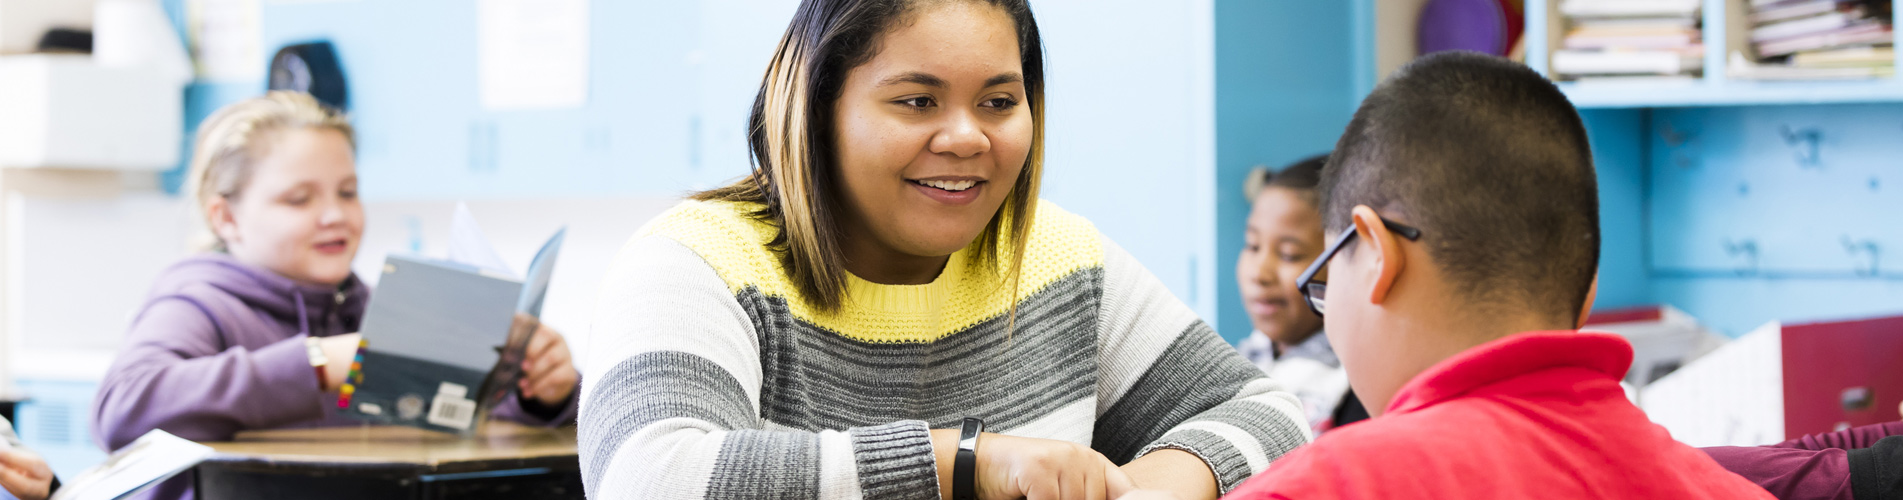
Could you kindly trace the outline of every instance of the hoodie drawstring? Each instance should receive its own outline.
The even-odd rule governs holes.
[[[301,331],[300,332],[308,337],[311,333],[308,320],[304,298],[300,290],[293,290],[295,299]]]

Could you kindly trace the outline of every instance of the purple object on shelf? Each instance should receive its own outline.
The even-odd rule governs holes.
[[[1498,0],[1431,0],[1422,8],[1417,31],[1417,48],[1420,54],[1449,50],[1468,50],[1503,56],[1507,53],[1508,26],[1505,18],[1506,14]]]

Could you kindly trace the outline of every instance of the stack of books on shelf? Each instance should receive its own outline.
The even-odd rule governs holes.
[[[1705,50],[1702,39],[1701,0],[1564,0],[1559,7],[1560,13],[1570,21],[1561,48],[1552,53],[1551,70],[1562,78],[1586,81],[1633,80],[1690,80],[1702,73]]]
[[[1743,79],[1788,80],[1864,79],[1894,76],[1894,40],[1892,29],[1892,0],[1744,0],[1750,2],[1750,39],[1755,59],[1737,51],[1731,55],[1730,76]]]

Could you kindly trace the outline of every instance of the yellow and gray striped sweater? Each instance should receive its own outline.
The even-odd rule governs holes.
[[[1207,461],[1225,492],[1309,438],[1299,403],[1222,340],[1129,255],[1101,236],[1089,222],[1045,202],[1037,209],[1017,294],[964,251],[954,254],[934,283],[911,286],[879,285],[851,277],[843,308],[823,314],[805,304],[768,245],[776,229],[747,215],[755,205],[692,201],[682,203],[648,224],[621,249],[606,277],[584,359],[579,448],[587,495],[594,499],[717,498],[937,498],[939,489],[928,429],[953,428],[967,415],[986,419],[987,431],[1087,444],[1120,465],[1157,448],[1183,449]],[[1015,333],[1006,333],[1011,305],[1017,305]]]

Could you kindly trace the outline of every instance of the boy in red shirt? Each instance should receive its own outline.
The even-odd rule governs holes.
[[[1395,73],[1362,103],[1322,174],[1323,223],[1335,240],[1302,277],[1301,285],[1349,375],[1352,387],[1376,418],[1331,432],[1272,463],[1267,470],[1230,493],[1230,498],[1460,498],[1770,499],[1765,491],[1723,468],[1700,451],[1677,442],[1627,400],[1618,384],[1632,362],[1632,347],[1618,335],[1577,332],[1593,292],[1600,244],[1596,179],[1585,131],[1573,106],[1553,84],[1523,65],[1474,53],[1439,53],[1422,57]]]

